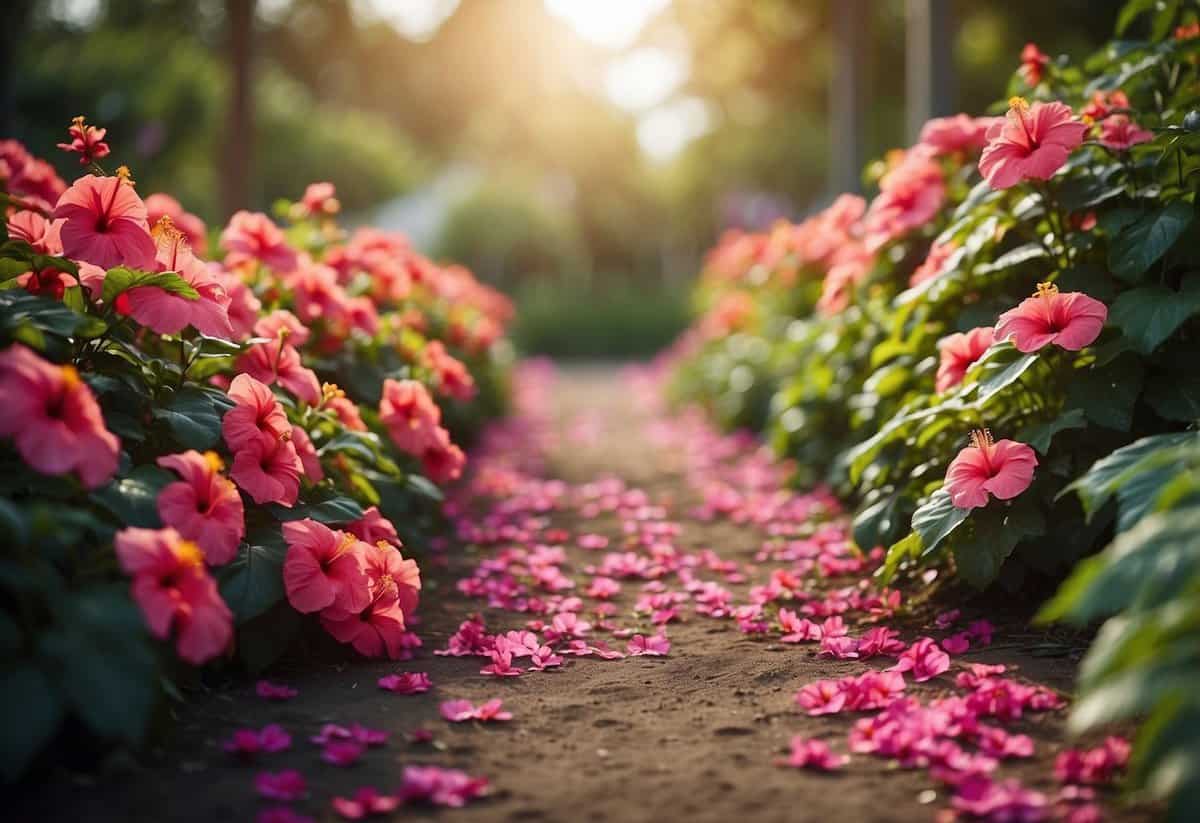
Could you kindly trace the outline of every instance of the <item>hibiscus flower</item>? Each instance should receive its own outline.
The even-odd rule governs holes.
[[[232,638],[232,614],[220,596],[215,582],[204,568],[204,555],[196,544],[182,538],[175,529],[152,530],[130,527],[117,532],[114,541],[117,557],[122,569],[133,577],[132,597],[141,609],[152,634],[163,640],[174,631],[178,655],[187,662],[200,665],[222,653]]]
[[[348,612],[357,612],[367,607],[371,601],[370,582],[365,570],[366,554],[370,547],[346,533],[333,530],[313,519],[286,522],[281,529],[288,549],[283,568],[284,588],[290,604],[300,613],[311,613],[334,606]]]
[[[938,344],[940,360],[936,378],[936,391],[940,393],[945,392],[961,383],[969,368],[977,362],[994,342],[994,333],[992,327],[979,327],[964,333],[956,333],[943,338]]]
[[[282,408],[268,387],[250,375],[239,374],[233,380],[228,391],[229,396],[237,404],[223,416],[222,423],[223,436],[229,448],[235,452],[245,448],[254,440],[264,441],[269,445],[290,434],[291,426]]]
[[[64,254],[70,258],[86,261],[106,270],[121,265],[143,270],[154,270],[156,244],[150,234],[145,205],[131,184],[119,177],[104,177],[85,175],[77,180],[59,199],[53,213],[53,217],[64,219],[60,232]]]
[[[1061,102],[1035,103],[1031,106],[1023,99],[1015,97],[1010,102],[1010,108],[1004,119],[995,123],[987,132],[988,142],[979,161],[980,172],[993,189],[1009,188],[1025,180],[1048,180],[1065,163],[1071,152],[1081,144],[1088,126],[1075,118],[1070,108]]]
[[[384,383],[379,412],[381,422],[386,426],[395,445],[403,451],[418,456],[429,446],[435,442],[441,419],[441,412],[423,384],[414,380],[398,380],[388,379]]]
[[[166,485],[157,497],[157,509],[164,524],[175,528],[184,537],[198,544],[210,565],[220,565],[233,560],[245,531],[243,502],[234,484],[221,474],[222,462],[215,452],[202,453],[191,450],[158,458],[158,465],[175,471],[182,480]]]
[[[995,329],[995,340],[1006,340],[1011,337],[1017,349],[1024,353],[1036,352],[1050,343],[1071,351],[1077,351],[1093,343],[1099,335],[1107,318],[1107,307],[1102,303],[1080,292],[1060,293],[1054,284],[1040,283],[1034,296],[1023,300],[1017,307],[1001,314]]]
[[[49,475],[76,474],[86,488],[96,488],[108,482],[117,469],[120,441],[106,427],[99,407],[91,390],[72,366],[60,366],[47,362],[22,344],[15,344],[0,354],[0,396],[5,399],[0,405],[0,437],[11,437],[17,451],[25,462],[37,472]]]
[[[969,509],[986,506],[990,495],[1005,500],[1016,497],[1030,486],[1038,461],[1032,448],[1028,445],[1010,440],[994,441],[988,430],[976,430],[971,434],[971,445],[965,448],[954,458],[948,469],[944,488],[949,494],[953,505],[958,508]]]

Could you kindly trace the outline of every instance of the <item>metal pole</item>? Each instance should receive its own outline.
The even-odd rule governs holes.
[[[922,126],[929,118],[953,114],[954,76],[950,0],[907,0],[906,33],[906,119],[908,139],[914,143]]]
[[[830,135],[829,186],[833,193],[858,191],[861,187],[860,176],[865,162],[864,137],[868,100],[866,63],[870,38],[870,14],[867,0],[831,0],[832,28],[834,41],[833,62],[830,85]]]

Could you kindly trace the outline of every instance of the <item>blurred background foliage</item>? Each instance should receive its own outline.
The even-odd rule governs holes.
[[[683,322],[682,288],[722,228],[760,228],[780,217],[797,218],[827,202],[828,108],[832,49],[829,0],[257,0],[253,33],[254,131],[246,207],[266,209],[275,198],[298,195],[306,181],[332,179],[347,210],[409,231],[428,252],[455,258],[519,297],[527,315],[519,341],[532,350],[583,356],[644,354],[671,336]],[[210,222],[222,223],[220,187],[230,84],[228,14],[233,0],[8,0],[2,13],[8,55],[0,67],[0,130],[46,157],[77,113],[108,127],[119,160],[131,165],[144,193],[167,188]],[[954,0],[955,109],[979,113],[997,98],[1031,32],[1050,54],[1084,55],[1107,38],[1121,0]],[[865,144],[872,155],[904,143],[904,0],[867,1],[870,49],[867,84],[871,101]],[[69,156],[50,156],[65,176],[76,171]]]

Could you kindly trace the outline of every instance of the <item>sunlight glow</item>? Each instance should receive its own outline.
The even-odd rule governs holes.
[[[652,110],[638,120],[637,136],[640,147],[655,162],[665,162],[671,159],[692,141],[708,132],[712,125],[712,118],[707,105],[700,98],[686,97]]]
[[[612,61],[607,67],[604,80],[605,90],[609,99],[622,108],[634,111],[641,111],[663,103],[676,91],[688,75],[688,60],[681,55],[671,53],[659,48],[648,47],[634,50]]]
[[[355,11],[368,17],[388,21],[402,36],[415,41],[426,41],[433,37],[444,22],[452,15],[459,5],[459,0],[354,0]]]
[[[581,37],[599,45],[618,50],[629,47],[647,23],[669,4],[669,0],[544,0],[547,10],[566,21]]]

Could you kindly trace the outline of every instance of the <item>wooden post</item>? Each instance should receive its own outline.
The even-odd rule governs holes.
[[[906,13],[906,114],[907,134],[910,141],[915,143],[922,125],[930,118],[952,114],[954,95],[954,76],[950,0],[907,0]]]
[[[865,162],[865,114],[868,104],[868,97],[866,65],[870,38],[870,16],[868,0],[831,0],[833,43],[833,68],[829,90],[830,111],[829,184],[832,193],[855,192],[861,189],[861,172]]]
[[[255,15],[255,0],[226,0],[226,16],[229,68],[229,94],[225,136],[220,165],[222,172],[222,203],[224,218],[249,205],[249,180],[253,157],[253,144],[255,139],[252,64],[253,31]]]

